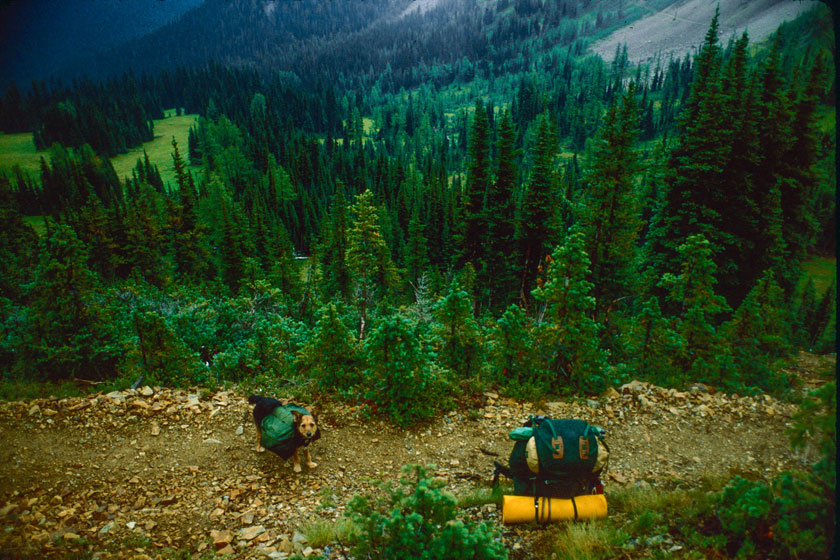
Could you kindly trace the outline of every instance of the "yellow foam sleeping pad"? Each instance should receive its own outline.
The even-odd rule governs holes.
[[[504,495],[502,509],[502,521],[506,524],[526,523],[535,521],[543,523],[565,520],[589,520],[607,518],[607,504],[606,497],[602,494],[593,494],[580,496],[568,499]]]

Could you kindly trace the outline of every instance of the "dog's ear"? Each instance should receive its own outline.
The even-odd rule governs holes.
[[[292,409],[291,413],[293,417],[294,424],[298,425],[299,424],[300,424],[302,418],[302,414],[298,411]]]

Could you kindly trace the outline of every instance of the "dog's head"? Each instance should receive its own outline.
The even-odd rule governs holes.
[[[304,415],[297,411],[292,411],[292,415],[294,419],[294,426],[302,438],[308,441],[314,438],[318,432],[317,419],[314,413]]]

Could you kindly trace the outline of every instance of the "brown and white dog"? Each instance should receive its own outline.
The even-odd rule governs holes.
[[[248,399],[250,403],[255,405],[253,415],[257,430],[257,451],[261,452],[265,450],[262,445],[263,436],[262,432],[263,420],[268,416],[273,414],[278,407],[288,407],[288,411],[293,419],[293,430],[288,439],[281,443],[268,449],[287,460],[291,456],[293,460],[293,468],[295,472],[301,472],[300,460],[298,450],[302,448],[304,457],[309,468],[316,468],[318,463],[312,462],[308,445],[322,436],[318,425],[317,416],[303,407],[293,404],[286,400],[281,401],[273,398],[256,395],[251,395]]]

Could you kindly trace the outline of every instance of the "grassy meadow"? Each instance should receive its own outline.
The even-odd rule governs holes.
[[[166,118],[154,121],[154,136],[153,140],[131,150],[125,154],[121,154],[111,159],[112,164],[118,176],[122,180],[131,176],[131,171],[135,166],[138,158],[142,158],[144,149],[146,151],[152,164],[158,166],[164,184],[175,182],[174,166],[171,155],[173,151],[172,144],[173,135],[176,140],[182,157],[187,161],[188,155],[188,131],[198,116],[194,114],[175,116],[175,110],[165,111]]]
[[[153,140],[111,159],[113,165],[118,177],[122,180],[131,175],[131,171],[135,166],[138,158],[142,158],[144,149],[148,153],[151,163],[158,166],[164,183],[175,183],[173,162],[171,156],[173,135],[178,143],[183,158],[187,159],[189,127],[198,119],[196,114],[176,116],[175,109],[164,111],[165,118],[155,120],[154,136]],[[42,155],[46,155],[47,151],[36,151],[32,133],[20,133],[16,134],[0,134],[0,172],[10,173],[16,164],[25,172],[37,177],[40,169],[39,164]]]
[[[836,278],[836,258],[830,257],[821,257],[817,256],[806,260],[803,264],[803,268],[806,278],[810,278],[813,280],[815,289],[818,296],[824,294],[831,284]]]
[[[36,176],[38,176],[40,169],[40,158],[47,152],[40,152],[35,149],[32,133],[16,133],[14,134],[0,134],[0,172],[11,173],[13,168],[17,165],[26,173]]]

